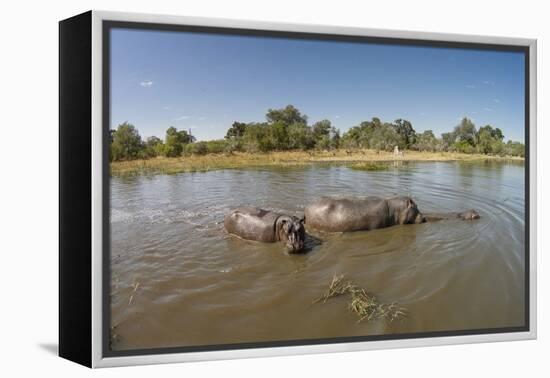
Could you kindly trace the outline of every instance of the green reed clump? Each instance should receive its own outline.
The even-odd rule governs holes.
[[[384,171],[389,169],[390,168],[390,164],[368,162],[370,163],[359,162],[361,163],[355,163],[348,166],[350,169],[362,171]]]
[[[327,290],[318,298],[313,301],[313,303],[323,302],[324,303],[330,298],[346,294],[350,294],[350,300],[348,304],[348,309],[356,314],[359,318],[358,323],[364,320],[371,321],[379,319],[384,319],[391,322],[402,319],[406,316],[406,310],[395,303],[387,304],[380,303],[375,296],[369,293],[364,289],[360,288],[350,281],[344,279],[344,275],[335,275],[332,280]]]

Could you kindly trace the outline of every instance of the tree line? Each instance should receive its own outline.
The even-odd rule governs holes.
[[[378,118],[362,122],[341,135],[340,130],[334,127],[329,120],[322,120],[309,125],[307,116],[291,105],[281,109],[268,109],[265,122],[234,122],[227,131],[224,140],[196,141],[195,137],[185,130],[178,130],[174,127],[169,127],[163,140],[153,135],[143,141],[138,131],[132,124],[125,122],[110,132],[110,160],[115,161],[152,158],[157,156],[176,157],[194,154],[201,155],[210,153],[259,152],[297,150],[372,149],[380,151],[392,151],[396,145],[402,150],[411,150],[431,152],[447,151],[451,152],[476,153],[506,156],[524,156],[525,147],[522,143],[511,141],[504,142],[505,138],[501,130],[490,125],[481,126],[478,130],[471,120],[465,117],[451,132],[443,133],[438,139],[431,129],[417,134],[409,120],[397,119],[393,123],[383,122]]]

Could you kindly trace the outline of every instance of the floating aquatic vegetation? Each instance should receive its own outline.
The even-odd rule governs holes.
[[[389,169],[390,165],[386,163],[365,162],[361,162],[359,163],[355,163],[348,166],[350,169],[362,171],[384,171]]]
[[[350,281],[344,281],[344,275],[339,275],[341,276],[334,275],[332,281],[329,286],[326,292],[320,297],[312,302],[315,303],[322,301],[324,304],[330,298],[348,293],[353,287]]]
[[[129,298],[128,305],[131,305],[135,294],[136,292],[139,287],[140,283],[136,281],[132,284],[132,286],[133,290]]]
[[[363,289],[358,289],[351,291],[351,300],[349,304],[349,309],[354,312],[359,316],[359,322],[365,319],[368,321],[379,319],[389,320],[391,322],[402,319],[406,316],[406,310],[395,303],[385,304],[380,303],[374,295],[369,294]]]
[[[330,298],[346,294],[350,294],[350,300],[348,304],[349,310],[355,313],[359,318],[358,323],[364,320],[371,321],[381,319],[387,320],[391,322],[402,319],[407,315],[406,310],[395,303],[387,304],[380,303],[376,297],[365,290],[357,286],[349,280],[344,280],[344,275],[334,275],[332,280],[326,292],[312,302],[315,303],[321,302],[325,303]]]

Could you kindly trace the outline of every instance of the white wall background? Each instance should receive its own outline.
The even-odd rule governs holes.
[[[20,1],[5,1],[2,6],[0,77],[2,100],[0,119],[0,159],[2,178],[0,188],[1,255],[0,274],[1,303],[0,308],[0,375],[6,377],[44,374],[69,377],[91,376],[111,377],[125,375],[136,377],[163,376],[263,376],[267,377],[300,376],[340,377],[347,376],[407,376],[440,377],[497,376],[501,377],[540,376],[549,372],[550,334],[548,320],[548,269],[545,256],[549,240],[543,213],[549,211],[548,202],[543,196],[539,196],[539,272],[538,276],[539,340],[533,341],[318,355],[110,369],[93,372],[54,356],[57,340],[57,241],[58,205],[57,166],[58,21],[89,9],[113,10],[261,20],[423,31],[511,36],[537,38],[539,42],[539,87],[538,96],[539,118],[539,194],[548,187],[549,148],[543,145],[550,135],[547,129],[550,79],[545,69],[549,61],[550,27],[544,1],[423,1],[368,1],[231,0],[227,1],[203,0],[171,1],[160,0],[82,1]]]

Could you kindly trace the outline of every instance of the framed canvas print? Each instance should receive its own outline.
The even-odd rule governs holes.
[[[59,353],[63,357],[93,368],[110,366],[525,339],[536,338],[536,143],[536,40],[414,32],[91,11],[60,22],[60,188]]]

